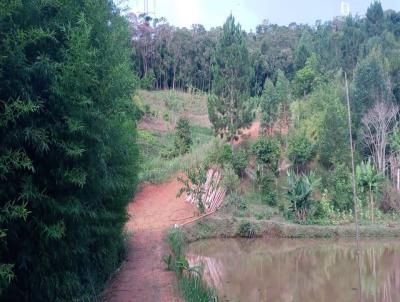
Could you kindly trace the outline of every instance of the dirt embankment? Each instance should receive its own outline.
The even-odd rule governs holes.
[[[215,215],[207,217],[196,223],[188,224],[182,227],[182,229],[188,242],[196,241],[201,239],[218,238],[224,238],[239,237],[238,230],[241,223],[250,221],[254,232],[254,237],[300,238],[346,238],[355,237],[355,229],[354,224],[333,226],[309,225],[300,225],[282,221],[266,220],[252,220],[227,216],[221,216]],[[400,237],[400,225],[398,224],[393,226],[377,225],[360,226],[360,236],[364,238]]]
[[[103,300],[107,302],[154,302],[163,301],[168,302],[181,301],[176,285],[175,274],[166,270],[161,258],[170,251],[163,239],[167,229],[176,224],[190,220],[195,215],[196,207],[184,201],[184,196],[176,199],[176,194],[181,186],[174,175],[169,181],[159,185],[147,184],[136,194],[135,200],[129,204],[128,211],[131,217],[126,227],[128,232],[132,231],[133,235],[129,242],[127,258],[106,289]]]

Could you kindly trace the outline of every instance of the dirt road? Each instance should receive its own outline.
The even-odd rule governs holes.
[[[128,254],[124,264],[105,290],[104,297],[104,302],[156,302],[163,301],[168,302],[181,301],[176,286],[176,281],[174,273],[165,270],[165,266],[162,262],[162,257],[169,252],[167,245],[163,240],[168,228],[178,223],[182,223],[191,219],[195,215],[196,207],[184,201],[184,197],[176,198],[176,194],[181,186],[174,175],[168,182],[157,185],[146,184],[136,195],[134,201],[130,203],[128,210],[131,217],[127,225],[128,231],[133,232],[133,236],[130,240]]]

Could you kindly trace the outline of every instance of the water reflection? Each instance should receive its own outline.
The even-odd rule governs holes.
[[[285,301],[321,301],[334,302],[359,301],[359,286],[356,248],[354,242],[348,241],[304,240],[278,239],[259,239],[249,240],[228,239],[224,240],[210,240],[198,242],[191,245],[188,253],[188,257],[191,263],[204,263],[205,277],[217,290],[222,301]],[[362,302],[400,302],[400,241],[396,240],[388,241],[361,241],[360,264],[361,268]]]

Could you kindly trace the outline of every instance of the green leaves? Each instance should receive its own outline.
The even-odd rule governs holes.
[[[131,98],[136,86],[136,76],[132,71],[131,57],[132,51],[130,34],[127,22],[119,13],[112,1],[93,1],[59,0],[55,1],[27,0],[23,4],[18,1],[2,1],[0,7],[0,244],[0,274],[0,300],[37,301],[60,301],[91,300],[117,266],[123,254],[123,227],[127,217],[125,210],[137,184],[138,154],[134,113],[136,109]]]
[[[292,171],[289,170],[287,173],[287,182],[288,186],[286,190],[286,194],[287,198],[291,204],[292,210],[298,219],[302,221],[306,220],[312,201],[310,197],[313,192],[319,185],[321,181],[312,171],[308,174],[297,175]]]
[[[0,127],[6,127],[8,123],[16,123],[20,117],[29,115],[30,113],[37,112],[41,106],[41,102],[35,102],[28,100],[23,100],[18,98],[14,100],[10,99],[6,102],[0,100]]]
[[[262,165],[269,169],[274,173],[277,171],[279,162],[280,154],[280,147],[279,143],[276,138],[270,137],[261,137],[256,141],[252,147],[252,151],[255,156],[256,154],[257,161]]]
[[[175,130],[176,131],[174,144],[175,146],[175,150],[178,154],[182,155],[190,151],[190,148],[193,143],[191,138],[191,134],[190,123],[188,119],[184,118],[180,118],[177,123]]]
[[[231,140],[235,136],[238,129],[249,126],[253,118],[251,103],[249,101],[249,91],[250,81],[252,74],[252,69],[250,64],[249,55],[244,34],[241,29],[240,25],[236,23],[234,18],[231,14],[227,19],[223,27],[223,32],[218,41],[215,56],[215,63],[213,66],[213,80],[212,84],[214,96],[210,97],[208,103],[208,107],[209,117],[217,134],[224,136],[227,140]]]
[[[369,190],[371,190],[376,193],[378,188],[379,188],[380,183],[384,180],[384,176],[378,172],[376,170],[370,160],[369,158],[367,162],[362,161],[361,164],[357,165],[356,168],[356,176],[359,188],[360,188],[362,192],[366,192]]]
[[[7,175],[14,172],[16,170],[28,170],[32,172],[35,171],[31,160],[26,153],[22,150],[4,150],[0,156],[0,179],[7,180]]]

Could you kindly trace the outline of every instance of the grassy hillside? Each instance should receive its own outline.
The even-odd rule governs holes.
[[[140,181],[160,182],[168,178],[178,171],[184,169],[187,165],[202,160],[213,138],[213,132],[210,126],[207,113],[207,97],[203,94],[192,94],[176,91],[141,91],[135,96],[135,100],[146,114],[139,124],[138,138],[138,142],[142,151],[141,155],[142,169],[139,175]],[[174,145],[175,131],[175,125],[180,116],[190,119],[193,144],[190,153],[172,158],[168,157],[168,150],[172,150]]]

